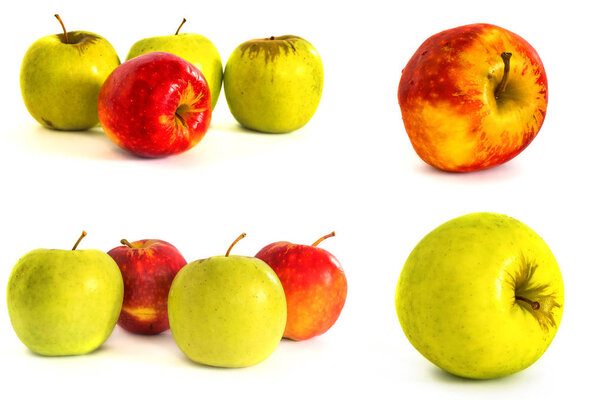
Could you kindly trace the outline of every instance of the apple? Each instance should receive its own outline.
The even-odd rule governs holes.
[[[444,31],[429,38],[418,49],[403,70],[398,91],[398,98],[406,131],[417,154],[427,163],[442,170],[462,172],[478,170],[495,166],[505,162],[516,156],[530,144],[540,129],[545,117],[548,99],[546,74],[541,60],[532,46],[519,36],[503,28],[487,24],[472,24]]]
[[[115,247],[107,253],[118,265],[123,277],[124,287],[124,299],[118,322],[119,326],[131,332],[143,334],[157,334],[169,329],[167,310],[167,302],[169,290],[173,279],[177,273],[186,263],[185,259],[173,245],[165,241],[153,239],[148,239],[131,242],[121,239],[122,246]]]
[[[308,41],[293,35],[251,40],[241,44],[232,53],[226,65],[223,80],[225,96],[231,112],[237,121],[246,128],[262,132],[277,133],[293,131],[305,125],[312,118],[318,107],[322,92],[324,75],[322,61],[316,49]]]
[[[168,298],[168,313],[170,325],[174,340],[185,355],[195,362],[218,367],[244,367],[256,364],[266,359],[276,348],[282,337],[286,321],[286,304],[285,293],[275,272],[263,261],[252,257],[230,255],[231,248],[246,234],[241,234],[223,256],[217,256],[189,263],[179,272],[173,281]]]
[[[41,355],[54,356],[86,354],[96,349],[104,343],[116,325],[123,299],[123,281],[118,267],[111,257],[99,250],[77,250],[77,245],[86,234],[84,231],[71,250],[39,249],[28,252],[15,265],[10,275],[7,290],[7,304],[10,321],[19,339],[32,351]]]
[[[140,55],[156,51],[172,53],[186,60],[191,63],[202,72],[209,86],[211,97],[211,107],[214,109],[220,94],[222,84],[223,70],[221,58],[214,44],[207,38],[199,34],[179,33],[182,26],[186,21],[185,17],[174,35],[161,36],[142,39],[135,43],[131,48],[127,56],[127,61]]]
[[[67,32],[60,17],[57,13],[55,16],[59,21],[63,29],[63,33],[44,37],[33,43],[27,51],[22,62],[20,74],[20,87],[25,106],[33,118],[45,127],[60,130],[84,130],[98,125],[97,99],[101,87],[107,77],[120,63],[117,53],[108,41],[95,33],[80,31]]]
[[[264,261],[275,271],[285,291],[287,306],[287,320],[283,337],[295,340],[305,340],[324,333],[336,322],[343,308],[347,293],[347,281],[343,270],[339,262],[332,254],[325,250],[317,247],[325,238],[336,236],[333,232],[318,240],[310,246],[282,241],[273,243],[266,246],[257,253],[255,257]]]
[[[552,341],[560,324],[564,306],[564,287],[559,267],[547,244],[532,230],[524,224],[508,216],[492,213],[473,213],[456,218],[441,225],[424,237],[411,252],[401,272],[396,291],[396,309],[401,326],[410,343],[424,356],[434,364],[452,374],[472,379],[487,379],[500,377],[520,371],[532,365],[546,350]]]
[[[142,157],[162,157],[183,152],[193,147],[204,137],[211,120],[210,92],[205,79],[201,72],[190,63],[175,55],[163,52],[153,52],[139,56],[124,63],[112,72],[100,90],[98,108],[100,122],[108,137],[122,148]]]

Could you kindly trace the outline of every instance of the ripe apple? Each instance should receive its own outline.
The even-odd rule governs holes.
[[[325,250],[317,247],[324,239],[336,235],[332,232],[318,240],[310,246],[281,241],[267,245],[257,253],[256,257],[266,262],[275,272],[280,280],[285,292],[287,305],[287,321],[283,337],[295,340],[305,340],[324,333],[336,322],[343,308],[347,293],[347,280],[339,262],[332,254]]]
[[[174,35],[154,37],[143,39],[135,43],[131,48],[127,56],[127,61],[142,54],[156,51],[172,53],[186,60],[191,63],[202,72],[210,88],[212,109],[214,109],[220,94],[222,84],[223,70],[221,58],[214,44],[207,38],[199,34],[181,33],[178,32],[186,21],[185,17]]]
[[[187,357],[196,362],[219,367],[244,367],[256,364],[267,358],[275,349],[282,337],[286,321],[286,306],[285,293],[277,276],[267,264],[257,258],[229,255],[234,244],[246,235],[242,234],[229,248],[224,256],[217,256],[189,263],[177,275],[173,281],[168,300],[168,312],[171,329],[175,342]]]
[[[98,122],[97,100],[100,89],[106,78],[120,63],[117,53],[108,41],[95,33],[80,31],[67,32],[58,14],[54,15],[59,21],[63,29],[63,33],[44,37],[33,43],[27,51],[22,62],[20,74],[21,93],[26,107],[33,118],[45,127],[60,130],[83,130],[96,126]]]
[[[545,242],[532,230],[524,224],[508,216],[491,213],[475,213],[462,216],[444,223],[424,237],[411,252],[401,272],[396,291],[396,309],[401,326],[412,345],[425,357],[439,367],[455,375],[476,379],[496,378],[520,371],[531,365],[545,352],[555,335],[561,320],[564,304],[564,288],[559,266]]]
[[[427,163],[437,168],[448,171],[472,171],[492,167],[512,159],[528,146],[540,130],[545,117],[548,99],[546,74],[541,59],[531,45],[518,35],[497,26],[486,24],[472,24],[444,31],[429,38],[421,45],[403,70],[398,91],[399,102],[406,131],[417,154]]]
[[[169,290],[173,279],[177,273],[187,262],[175,247],[169,243],[161,240],[150,239],[135,241],[131,243],[125,239],[121,239],[122,246],[115,247],[107,253],[118,265],[123,277],[124,287],[124,299],[118,323],[121,327],[131,332],[143,334],[156,334],[169,329],[167,310],[167,302]]]
[[[224,89],[227,102],[232,114],[241,125],[252,130],[273,133],[279,133],[293,131],[305,125],[316,111],[322,94],[324,74],[322,62],[316,49],[307,41],[297,36],[287,35],[247,41],[236,48],[226,64],[224,75]]]
[[[7,305],[11,323],[19,339],[33,352],[46,356],[76,355],[88,353],[102,345],[115,327],[123,299],[123,281],[117,265],[107,254],[98,250],[76,250],[79,243],[86,234],[84,231],[71,250],[37,249],[25,254],[15,265],[10,276],[7,289]]]
[[[205,79],[201,72],[190,63],[175,55],[163,52],[153,52],[139,56],[124,63],[110,74],[100,91],[98,103],[98,110],[100,122],[108,137],[120,147],[142,157],[160,157],[181,153],[195,146],[205,135],[211,120],[210,92]]]

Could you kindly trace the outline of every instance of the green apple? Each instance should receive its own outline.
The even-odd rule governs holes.
[[[107,77],[120,63],[117,53],[108,41],[97,34],[84,31],[67,32],[59,16],[55,15],[63,27],[63,33],[44,37],[33,43],[27,51],[22,62],[20,76],[20,83],[22,95],[25,105],[32,117],[45,127],[61,130],[84,130],[98,125],[97,101],[100,89]]]
[[[244,367],[256,364],[266,359],[275,349],[282,337],[286,323],[287,313],[286,301],[283,288],[275,272],[264,261],[251,257],[228,255],[233,245],[246,234],[242,234],[230,247],[225,255],[192,262],[183,267],[173,280],[168,298],[168,314],[171,330],[175,341],[184,354],[196,362],[213,366],[226,367]]]
[[[227,62],[224,74],[224,89],[227,102],[232,114],[241,125],[252,130],[273,133],[289,132],[304,126],[312,117],[316,111],[322,94],[324,75],[322,61],[316,49],[308,41],[296,36],[287,35],[247,41],[236,48]]]
[[[49,356],[76,355],[88,353],[96,349],[106,341],[116,324],[120,312],[123,299],[123,282],[119,268],[110,256],[98,250],[75,250],[85,233],[84,231],[72,250],[36,249],[23,256],[14,267],[9,278],[7,290],[7,303],[10,320],[19,339],[31,350],[36,353]]]
[[[171,53],[180,57],[191,63],[201,71],[205,78],[209,86],[211,97],[212,110],[214,109],[220,94],[222,84],[223,72],[222,62],[217,49],[210,40],[200,34],[179,33],[180,28],[186,21],[185,17],[174,35],[160,36],[143,39],[135,43],[131,48],[127,56],[127,60],[146,53],[158,51]]]
[[[425,236],[411,252],[401,272],[396,291],[396,309],[401,326],[410,343],[424,356],[439,367],[458,376],[477,379],[495,378],[518,372],[533,364],[546,350],[555,336],[562,317],[564,302],[564,288],[559,266],[547,245],[535,232],[521,222],[507,216],[493,213],[472,213],[446,222]]]

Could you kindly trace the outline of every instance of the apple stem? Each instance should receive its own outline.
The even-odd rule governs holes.
[[[175,116],[179,121],[185,128],[188,128],[188,126],[183,117],[176,112],[175,111]]]
[[[519,296],[515,296],[515,299],[518,300],[523,301],[527,303],[531,306],[533,310],[537,310],[541,307],[540,306],[539,302],[535,301],[532,301],[526,298]]]
[[[126,239],[121,239],[120,243],[130,248],[133,248],[133,245]]]
[[[335,232],[334,231],[320,238],[315,242],[311,245],[314,247],[318,246],[322,241],[328,238],[335,236]]]
[[[83,238],[87,235],[86,231],[82,231],[82,233],[79,238],[74,245],[72,249],[72,250],[76,250],[76,249]]]
[[[504,63],[504,70],[502,79],[500,83],[497,87],[495,91],[495,98],[498,99],[504,92],[506,88],[510,69],[510,59],[513,53],[506,52],[502,52],[501,56]]]
[[[236,243],[238,242],[246,236],[246,233],[242,233],[242,234],[238,236],[236,240],[230,245],[225,255],[226,257],[229,256],[230,252]]]
[[[70,44],[68,36],[68,34],[62,20],[61,19],[59,15],[60,14],[55,14],[54,17],[58,20],[62,27],[64,34],[66,44]]]
[[[184,17],[183,20],[179,26],[175,34],[175,35],[179,35],[178,34],[181,28],[186,21],[186,20]]]

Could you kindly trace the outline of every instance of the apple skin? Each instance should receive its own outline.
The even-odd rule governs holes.
[[[153,239],[145,239],[130,243],[132,247],[125,245],[116,247],[108,252],[118,265],[124,280],[124,297],[123,304],[117,325],[131,332],[150,335],[159,333],[169,329],[167,306],[168,295],[172,281],[180,269],[187,264],[184,258],[173,245],[165,241]]]
[[[230,56],[226,65],[223,80],[225,96],[231,113],[240,124],[248,129],[270,133],[280,133],[293,131],[305,125],[312,118],[318,107],[322,93],[324,76],[322,61],[314,46],[302,38],[291,35],[251,40],[237,47]]]
[[[281,241],[267,245],[257,253],[256,257],[266,262],[275,272],[280,280],[285,292],[287,305],[287,321],[283,337],[294,340],[305,340],[324,333],[335,323],[339,316],[345,303],[347,292],[347,281],[343,270],[338,260],[330,253],[324,249],[312,246]]]
[[[536,233],[524,224],[508,216],[492,213],[475,213],[458,217],[443,224],[424,237],[411,252],[401,272],[396,293],[396,307],[399,320],[406,337],[419,352],[434,364],[452,374],[473,379],[490,379],[512,374],[530,366],[546,351],[558,330],[564,307],[564,288],[559,266],[547,245]],[[537,309],[529,302],[538,302]]]
[[[406,131],[417,154],[427,163],[442,170],[461,172],[478,170],[495,166],[514,158],[530,144],[540,130],[545,117],[548,99],[547,77],[541,60],[534,48],[518,35],[497,26],[486,24],[472,24],[444,31],[429,38],[418,49],[403,70],[398,91],[398,98]],[[496,100],[495,91],[504,74],[503,51],[512,53],[506,90]]]
[[[280,342],[286,323],[286,304],[285,293],[277,276],[267,264],[256,258],[232,255],[214,257],[189,263],[179,272],[173,281],[169,295],[168,304],[169,321],[174,340],[185,355],[195,362],[218,367],[246,367],[260,363],[272,353]]]
[[[124,149],[142,157],[162,157],[183,152],[193,147],[204,137],[211,120],[211,107],[210,90],[202,73],[190,63],[175,55],[163,52],[152,52],[137,57],[125,62],[110,74],[100,91],[98,105],[99,118],[103,129],[111,140]]]
[[[26,254],[15,265],[10,276],[7,289],[7,305],[11,323],[19,339],[32,351],[41,355],[54,356],[77,355],[89,353],[102,345],[110,335],[116,325],[123,299],[123,282],[119,269],[111,257],[98,250],[73,250],[37,249]]]
[[[214,109],[219,97],[222,85],[223,72],[223,68],[221,59],[217,49],[209,39],[199,34],[185,33],[179,33],[175,35],[160,36],[143,39],[135,43],[131,48],[127,56],[127,61],[140,55],[156,51],[172,53],[188,61],[201,71],[209,86],[211,95],[211,108]]]
[[[84,130],[98,125],[98,95],[101,87],[108,76],[121,63],[115,50],[107,40],[94,33],[83,31],[72,31],[67,33],[70,43],[66,44],[64,34],[49,35],[34,42],[27,51],[22,62],[20,74],[20,87],[25,106],[33,118],[45,127],[60,130]]]

